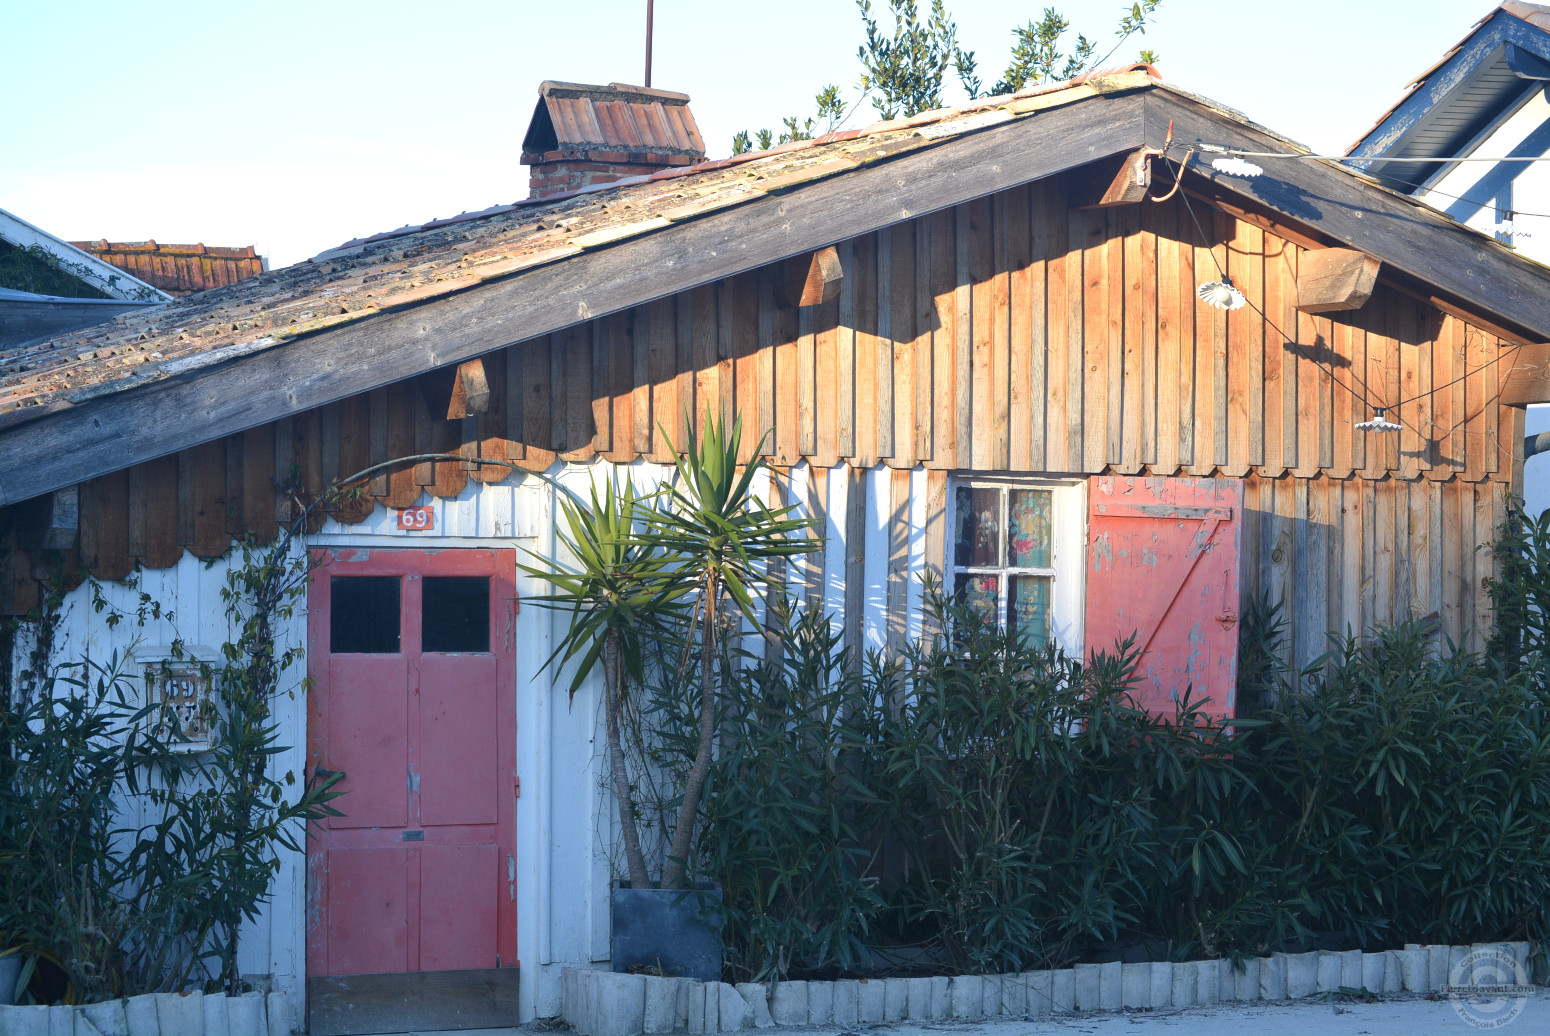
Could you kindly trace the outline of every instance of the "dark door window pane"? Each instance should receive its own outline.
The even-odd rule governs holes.
[[[422,603],[422,652],[488,652],[490,642],[490,582],[488,577],[424,577]]]
[[[330,634],[330,652],[335,653],[391,654],[400,651],[400,579],[395,576],[364,576],[342,577],[331,577]]]

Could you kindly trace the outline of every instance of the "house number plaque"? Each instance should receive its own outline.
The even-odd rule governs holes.
[[[160,705],[162,718],[155,729],[158,736],[174,740],[176,750],[200,751],[210,748],[211,733],[208,680],[197,665],[186,663],[156,663],[147,667],[147,679],[152,701]]]
[[[399,510],[397,517],[397,528],[401,530],[418,531],[432,531],[434,527],[434,509],[429,505],[421,505]]]

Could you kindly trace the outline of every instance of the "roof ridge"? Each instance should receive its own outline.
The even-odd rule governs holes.
[[[1001,107],[1013,102],[1091,85],[1106,78],[1142,71],[1155,83],[1162,84],[1164,80],[1156,68],[1149,63],[1137,62],[1132,64],[1096,69],[1069,80],[1043,84],[1012,93],[978,98],[959,106],[928,110],[912,116],[878,121],[853,129],[832,131],[814,138],[790,141],[767,149],[697,162],[691,165],[670,167],[650,174],[641,174],[546,195],[541,198],[528,197],[506,204],[444,220],[438,219],[352,239],[318,253],[313,259],[328,257],[347,249],[407,236],[455,222],[502,214],[530,206],[543,205],[651,181],[670,179],[690,174],[713,171],[840,142],[946,122]]]

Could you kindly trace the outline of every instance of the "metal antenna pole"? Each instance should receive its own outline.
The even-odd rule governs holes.
[[[654,0],[647,0],[645,68],[644,87],[651,88],[652,48]]]

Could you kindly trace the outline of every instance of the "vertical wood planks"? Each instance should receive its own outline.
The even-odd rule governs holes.
[[[1179,467],[1181,411],[1181,311],[1184,297],[1179,274],[1179,263],[1184,250],[1179,241],[1178,210],[1175,204],[1148,205],[1156,232],[1157,298],[1155,416],[1156,447],[1152,470],[1155,474],[1167,476],[1176,473]]]
[[[1295,291],[1295,285],[1289,280],[1286,262],[1287,242],[1272,235],[1264,235],[1261,266],[1264,304],[1262,374],[1263,417],[1262,424],[1263,440],[1259,470],[1262,475],[1279,478],[1287,468],[1283,444],[1284,428],[1284,395],[1283,382],[1291,362],[1283,329],[1285,315],[1291,308],[1287,297]]]
[[[1133,205],[1100,211],[1105,223],[1105,258],[1107,273],[1105,284],[1097,287],[1097,294],[1106,295],[1105,333],[1106,345],[1106,360],[1100,362],[1098,378],[1105,382],[1105,410],[1093,414],[1102,430],[1102,456],[1109,466],[1124,465],[1125,410],[1124,383],[1127,372],[1126,339],[1126,257],[1130,218],[1134,213]]]
[[[989,369],[990,387],[988,412],[975,414],[976,425],[983,423],[988,427],[989,445],[987,459],[989,467],[1005,471],[1009,463],[1009,447],[1011,392],[1011,207],[1008,192],[1001,192],[993,197],[991,206],[992,262],[988,318],[991,323]]]
[[[873,235],[866,235],[854,241],[856,282],[855,289],[855,350],[853,375],[854,383],[855,447],[852,459],[855,466],[868,469],[876,464],[879,457],[877,434],[879,401],[877,393],[878,354],[880,347],[877,324],[879,305],[878,239]]]
[[[919,221],[911,221],[894,226],[892,233],[892,288],[889,353],[889,373],[891,377],[890,408],[880,410],[879,419],[886,425],[889,436],[889,450],[886,455],[891,466],[907,468],[914,466],[916,441],[915,416],[916,398],[915,373],[915,322],[918,248],[916,238]]]
[[[929,463],[934,453],[933,411],[934,407],[933,392],[934,330],[936,322],[932,264],[932,219],[922,218],[915,221],[914,337],[911,349],[914,389],[911,418],[914,429],[913,459]]]
[[[673,444],[668,438],[680,438],[680,411],[679,386],[675,373],[677,350],[675,307],[672,298],[654,300],[648,304],[647,363],[650,391],[650,404],[646,414],[648,445],[651,460],[669,464],[673,457]],[[763,316],[761,312],[761,332],[763,328]],[[761,415],[764,402],[761,397]]]
[[[970,227],[970,276],[972,284],[972,355],[970,371],[970,437],[969,466],[981,470],[993,468],[993,445],[995,437],[994,408],[996,395],[994,351],[1004,310],[998,306],[996,293],[997,265],[991,201],[987,198],[969,203]]]
[[[855,391],[854,374],[856,359],[856,282],[859,275],[853,242],[847,241],[836,247],[844,275],[836,302],[837,308],[836,367],[836,447],[839,457],[854,458],[856,451],[855,422]]]
[[[867,418],[873,426],[878,458],[893,457],[894,412],[893,382],[895,296],[899,287],[895,279],[895,245],[899,243],[901,252],[907,250],[899,240],[899,226],[874,233],[876,252],[876,276],[874,361],[873,374],[876,409]],[[899,255],[899,264],[906,262],[904,255]]]
[[[1031,470],[1032,418],[1034,375],[1034,315],[1043,311],[1042,283],[1036,299],[1034,290],[1035,262],[1033,258],[1034,238],[1030,224],[1030,190],[1025,186],[1010,192],[1005,210],[1009,260],[1008,329],[1009,363],[1007,426],[1007,467],[1013,471]]]
[[[1353,330],[1342,314],[1337,314],[1331,325],[1330,364],[1336,375],[1336,384],[1332,382],[1332,454],[1328,472],[1333,478],[1341,479],[1349,477],[1354,469],[1353,456],[1353,437],[1363,434],[1354,430],[1354,423],[1351,418],[1353,394],[1348,390],[1349,382],[1353,351]]]
[[[1151,386],[1147,371],[1146,349],[1148,338],[1144,321],[1148,308],[1144,301],[1144,278],[1151,269],[1144,258],[1144,237],[1140,221],[1141,211],[1136,205],[1122,207],[1116,212],[1123,268],[1120,286],[1122,291],[1121,354],[1119,405],[1117,411],[1111,402],[1111,415],[1118,413],[1118,429],[1111,429],[1111,457],[1118,471],[1128,474],[1139,472],[1144,461],[1148,436],[1143,427],[1144,414],[1143,397]]]
[[[1108,465],[1110,323],[1109,304],[1110,278],[1106,215],[1103,211],[1074,212],[1083,253],[1080,289],[1081,312],[1082,372],[1081,407],[1074,412],[1081,430],[1075,434],[1082,445],[1081,460],[1075,470],[1098,474]]]
[[[739,460],[747,464],[755,455],[764,426],[761,396],[761,337],[763,325],[759,308],[760,290],[756,272],[746,272],[733,277],[730,286],[731,304],[733,311],[732,343],[737,409],[742,418],[742,435],[739,447]],[[843,248],[840,252],[842,259],[849,253]]]
[[[1222,473],[1236,478],[1244,475],[1262,451],[1263,393],[1264,322],[1260,314],[1264,307],[1263,231],[1240,221],[1233,221],[1234,234],[1227,247],[1229,273],[1234,283],[1246,296],[1248,304],[1228,314],[1227,454]]]
[[[930,467],[948,468],[956,465],[958,432],[956,407],[957,393],[957,314],[956,301],[957,279],[956,213],[951,209],[930,215],[930,287],[934,320],[931,338],[932,364],[932,431]]]
[[[1039,210],[1044,232],[1048,235],[1045,266],[1046,285],[1045,330],[1046,350],[1044,403],[1033,419],[1043,423],[1045,450],[1043,469],[1058,472],[1070,471],[1070,449],[1068,443],[1070,392],[1069,329],[1069,298],[1072,264],[1076,266],[1075,284],[1080,285],[1080,255],[1073,258],[1068,240],[1068,220],[1064,205],[1064,191],[1062,181],[1044,181],[1043,204]]]

